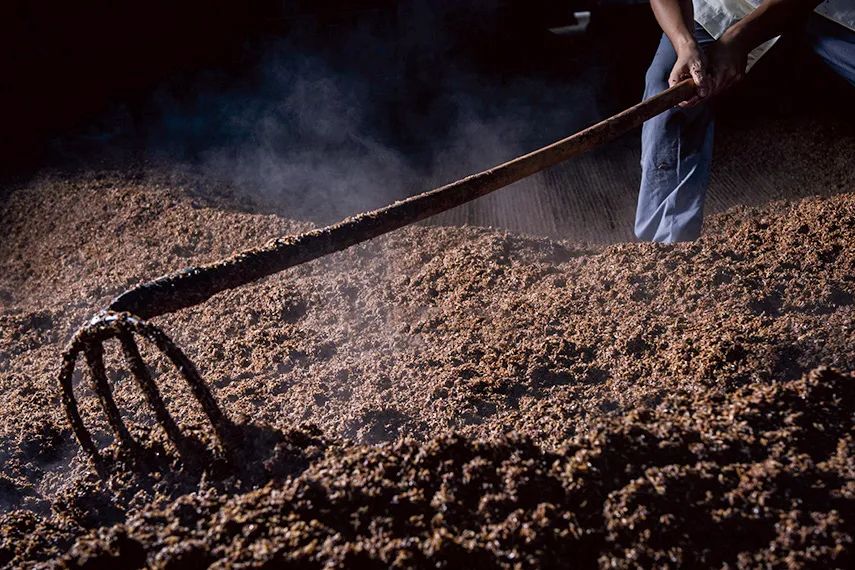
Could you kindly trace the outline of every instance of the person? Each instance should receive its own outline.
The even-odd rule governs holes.
[[[709,180],[713,146],[714,116],[710,100],[742,79],[749,69],[775,42],[780,34],[798,25],[812,51],[851,84],[855,82],[855,0],[738,0],[651,0],[653,12],[664,33],[646,76],[645,98],[651,96],[690,76],[697,86],[697,94],[689,101],[646,122],[642,130],[642,175],[635,222],[635,234],[640,240],[670,243],[695,240],[701,234],[704,200]]]

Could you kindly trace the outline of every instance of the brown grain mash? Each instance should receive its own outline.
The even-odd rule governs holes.
[[[0,440],[0,563],[15,567],[42,561],[74,567],[308,566],[559,566],[852,567],[855,548],[855,377],[818,366],[855,371],[855,193],[730,210],[709,220],[706,236],[694,244],[591,246],[470,227],[413,227],[222,295],[200,306],[156,320],[197,364],[225,412],[242,425],[242,469],[174,460],[113,345],[107,351],[116,400],[151,453],[142,470],[132,473],[123,454],[111,446],[104,452],[116,459],[106,481],[90,473],[66,425],[55,384],[61,349],[77,327],[129,284],[308,227],[238,200],[225,189],[203,188],[182,176],[101,174],[42,176],[10,190],[0,212]],[[178,421],[204,442],[204,417],[154,350],[144,351]],[[76,387],[85,420],[105,447],[110,439],[85,377]]]

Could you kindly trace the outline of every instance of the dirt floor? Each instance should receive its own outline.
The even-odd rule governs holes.
[[[588,245],[473,227],[413,227],[214,298],[206,304],[155,320],[195,362],[224,411],[240,425],[237,468],[219,459],[175,460],[114,345],[107,352],[116,399],[149,451],[133,474],[130,456],[111,446],[103,479],[92,473],[66,425],[56,381],[62,348],[78,327],[129,285],[308,226],[268,213],[221,187],[141,167],[134,172],[44,175],[11,189],[0,213],[0,392],[4,401],[0,418],[0,562],[14,567],[45,559],[69,567],[235,565],[242,567],[345,564],[557,566],[571,558],[584,566],[783,566],[852,567],[855,532],[855,377],[820,368],[855,369],[855,192],[836,195],[730,209],[709,219],[705,238],[675,247],[644,244]],[[174,416],[204,442],[205,418],[163,358],[143,347]],[[104,447],[111,441],[87,377],[75,386],[85,420]]]

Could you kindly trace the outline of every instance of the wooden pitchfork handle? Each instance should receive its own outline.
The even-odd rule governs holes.
[[[640,125],[645,121],[691,98],[695,93],[695,84],[688,79],[624,111],[557,142],[489,169],[436,189],[399,201],[382,208],[353,216],[328,227],[312,230],[299,235],[277,238],[260,247],[244,251],[212,264],[188,268],[138,285],[118,296],[105,311],[129,312],[145,320],[199,304],[219,292],[240,286],[289,268],[341,250],[453,208],[497,190],[577,155],[600,146]]]

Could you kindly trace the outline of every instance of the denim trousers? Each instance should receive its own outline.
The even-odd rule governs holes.
[[[673,108],[645,122],[642,129],[642,146],[641,161],[642,175],[635,221],[635,234],[639,240],[667,243],[693,240],[700,236],[702,226],[704,201],[710,178],[713,147],[714,120],[713,109],[708,102],[689,108]],[[841,25],[814,14],[805,27],[806,44],[833,70],[855,87],[855,32]],[[668,88],[668,78],[678,56],[667,37],[663,34],[657,51],[646,75],[645,99]],[[715,41],[700,25],[696,24],[694,34],[700,46],[705,46]]]

